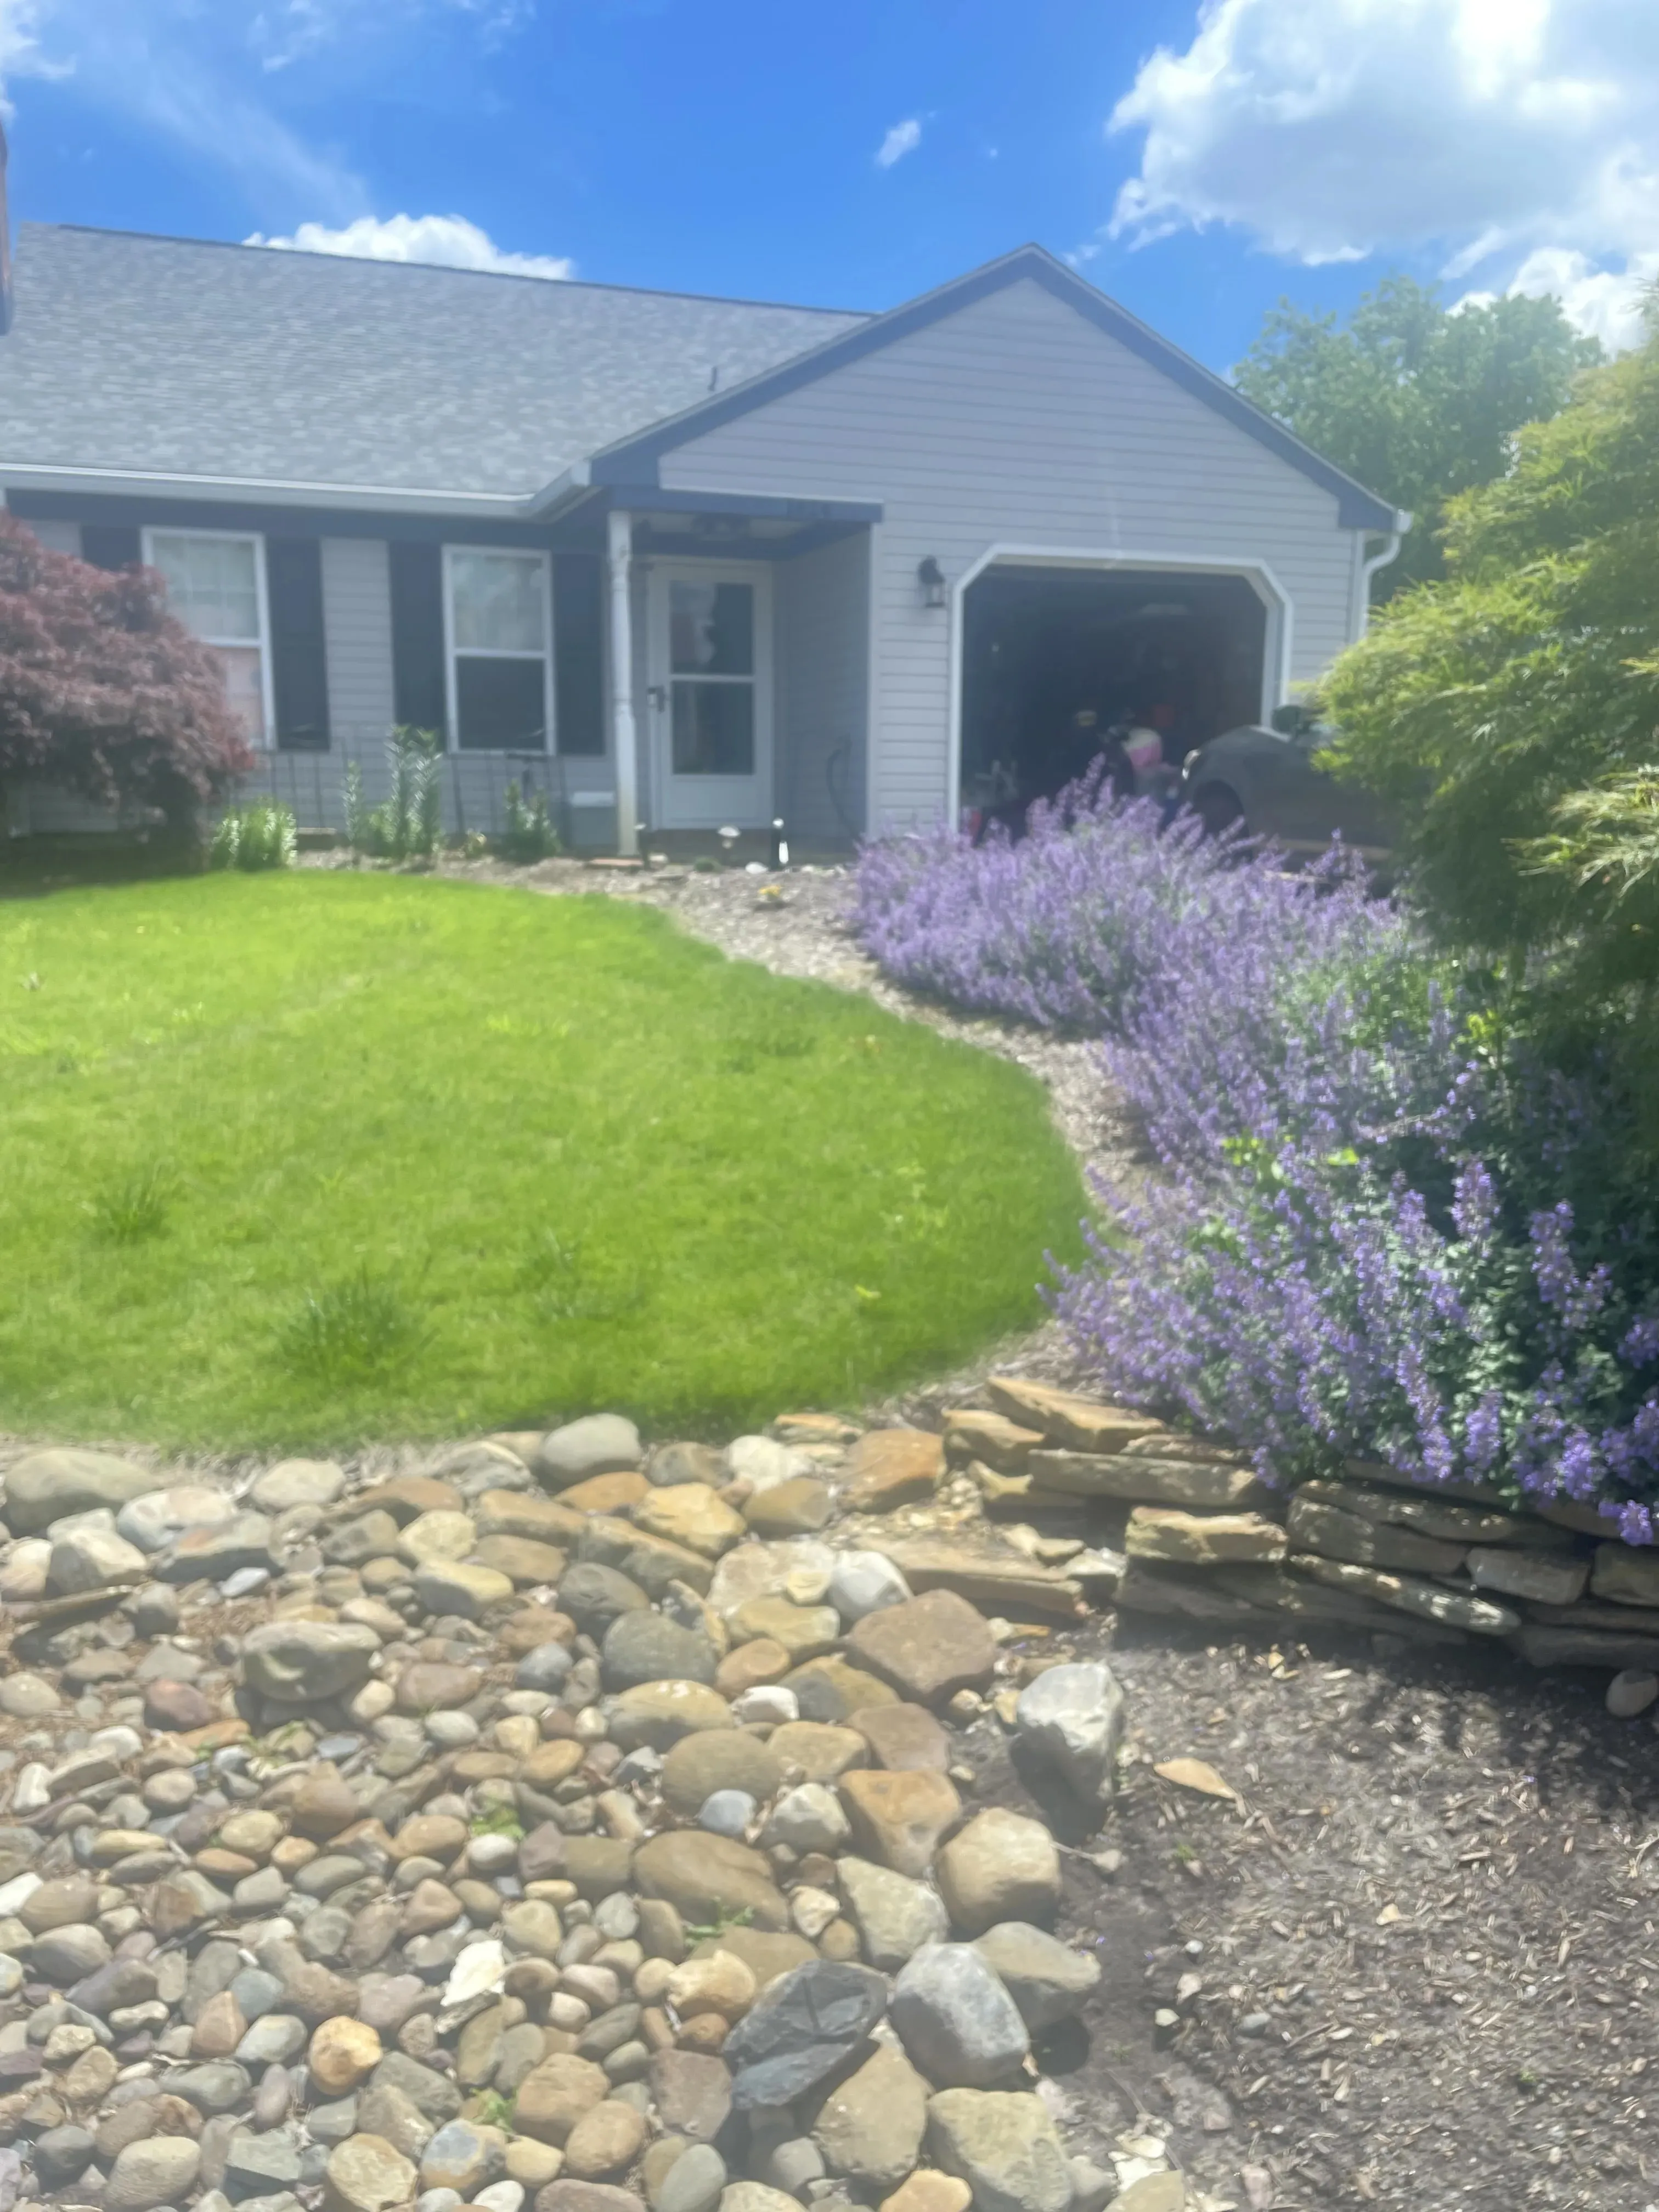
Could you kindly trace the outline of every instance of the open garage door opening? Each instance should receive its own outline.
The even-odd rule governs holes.
[[[1106,753],[1121,789],[1133,772],[1124,747],[1125,732],[1140,733],[1128,746],[1143,789],[1156,787],[1158,763],[1176,770],[1188,750],[1261,715],[1268,614],[1262,599],[1243,577],[1166,570],[1091,569],[997,565],[973,581],[964,595],[961,793],[965,823],[999,818],[1018,830],[1032,800],[1051,797]]]

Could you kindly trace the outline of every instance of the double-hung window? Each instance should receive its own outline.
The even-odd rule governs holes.
[[[228,695],[252,744],[268,745],[274,724],[268,606],[263,539],[255,534],[189,532],[150,528],[143,533],[143,558],[164,577],[169,611],[200,641],[212,648],[223,668]]]
[[[448,644],[448,710],[453,744],[459,750],[538,751],[552,750],[551,605],[549,562],[544,553],[449,546],[445,549],[446,606]]]

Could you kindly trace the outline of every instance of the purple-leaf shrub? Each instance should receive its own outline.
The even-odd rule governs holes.
[[[1057,1270],[1054,1310],[1103,1385],[1119,1397],[1235,1440],[1269,1478],[1296,1480],[1358,1457],[1426,1480],[1481,1478],[1599,1504],[1628,1541],[1650,1541],[1658,1486],[1659,1235],[1618,1198],[1620,1133],[1592,1076],[1568,1084],[1484,1024],[1465,978],[1441,973],[1403,915],[1376,898],[1337,848],[1314,871],[1291,876],[1272,853],[1205,842],[1190,819],[1161,830],[1157,810],[1079,789],[1035,815],[1030,836],[977,845],[946,832],[873,843],[860,857],[856,915],[862,940],[890,975],[959,1004],[1101,1038],[1103,1072],[1135,1109],[1160,1171],[1136,1194],[1102,1187],[1082,1267]]]

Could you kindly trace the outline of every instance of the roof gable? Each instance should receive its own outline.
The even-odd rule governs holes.
[[[1391,532],[1402,526],[1395,508],[1331,464],[1228,384],[1042,249],[1032,244],[858,326],[596,453],[590,466],[592,482],[616,485],[655,485],[661,455],[930,325],[1016,283],[1031,280],[1336,498],[1340,527]]]

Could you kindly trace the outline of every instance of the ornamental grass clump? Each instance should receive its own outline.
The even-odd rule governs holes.
[[[1491,1480],[1511,1490],[1596,1503],[1629,1541],[1650,1541],[1659,1484],[1659,1208],[1636,1133],[1639,1109],[1608,1052],[1567,1074],[1547,1062],[1488,974],[1432,951],[1405,914],[1374,896],[1338,847],[1313,871],[1293,876],[1271,852],[1203,842],[1187,820],[1161,832],[1156,811],[1075,790],[1042,814],[1020,844],[937,835],[872,846],[860,860],[858,914],[863,939],[890,973],[964,1005],[1099,1036],[1103,1073],[1134,1109],[1158,1170],[1134,1193],[1102,1184],[1082,1265],[1056,1268],[1049,1302],[1086,1363],[1114,1395],[1236,1443],[1271,1480],[1298,1480],[1362,1457],[1422,1480]]]

